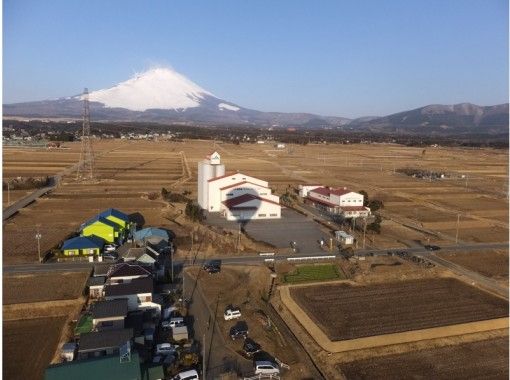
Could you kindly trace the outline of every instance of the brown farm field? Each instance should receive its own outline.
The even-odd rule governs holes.
[[[486,276],[504,281],[508,281],[509,269],[509,255],[508,250],[481,250],[483,251],[465,252],[451,252],[437,253],[436,255],[444,259]]]
[[[29,379],[38,380],[43,379],[45,369],[51,361],[59,343],[60,334],[66,322],[66,316],[48,317],[10,321],[4,321],[3,326],[3,379],[22,380]]]
[[[509,353],[508,336],[489,340],[485,340],[423,350],[360,360],[348,363],[339,364],[337,367],[348,380],[391,379],[435,379],[439,380],[460,379],[502,379],[508,379],[509,373],[508,357]]]
[[[61,273],[57,276],[53,273],[30,274],[22,275],[3,275],[3,305],[40,302],[78,299],[83,294],[86,282],[90,274],[88,271],[83,272],[69,272]]]
[[[411,241],[450,243],[454,242],[457,215],[461,214],[459,229],[459,239],[466,242],[491,241],[508,241],[508,201],[506,197],[508,174],[507,151],[490,149],[432,148],[417,148],[388,144],[352,144],[288,145],[288,149],[277,150],[270,144],[232,144],[198,140],[187,140],[183,142],[153,141],[98,140],[94,142],[98,182],[90,184],[78,183],[73,174],[66,176],[59,188],[21,211],[4,223],[4,263],[10,264],[37,261],[37,256],[34,236],[38,224],[42,235],[41,244],[43,252],[53,248],[75,231],[85,220],[104,208],[115,207],[129,214],[141,213],[144,224],[172,229],[179,236],[189,236],[189,231],[180,229],[168,215],[174,212],[171,206],[159,199],[149,200],[164,187],[173,192],[191,191],[191,198],[196,197],[197,163],[215,149],[219,152],[228,172],[239,170],[247,174],[267,180],[276,193],[281,195],[289,186],[296,187],[301,183],[320,183],[330,186],[346,186],[354,190],[366,190],[370,198],[378,198],[387,203],[384,213],[395,219],[383,221],[381,235],[367,235],[367,241],[371,247],[392,247],[412,245]],[[3,173],[6,178],[21,176],[54,174],[75,164],[79,157],[80,143],[66,143],[66,149],[45,150],[3,147]],[[453,178],[430,182],[406,176],[394,170],[406,167],[449,172]],[[403,226],[401,221],[443,234],[438,239]],[[462,175],[467,176],[468,180],[460,179]],[[23,196],[13,193],[13,197]]]
[[[451,325],[504,317],[508,316],[508,302],[451,278],[440,279],[425,279],[379,284],[356,286],[345,284],[337,284],[290,287],[290,294],[298,304],[326,334],[331,341],[346,340],[379,335]]]

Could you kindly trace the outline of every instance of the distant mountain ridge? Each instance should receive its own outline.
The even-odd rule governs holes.
[[[172,69],[164,68],[155,68],[135,76],[110,88],[89,92],[91,119],[95,121],[123,121],[173,123],[178,122],[204,124],[232,124],[313,128],[330,127],[383,132],[436,133],[508,133],[508,123],[509,107],[508,103],[494,106],[479,106],[468,103],[452,105],[431,105],[382,117],[372,116],[353,119],[304,113],[263,112],[246,108],[219,98]],[[81,95],[70,97],[41,101],[10,104],[3,105],[4,117],[49,118],[81,118],[83,105]]]

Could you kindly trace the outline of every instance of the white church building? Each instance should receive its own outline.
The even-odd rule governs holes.
[[[281,208],[278,196],[272,194],[267,182],[238,172],[236,173],[225,174],[225,167],[221,162],[221,158],[218,152],[213,152],[198,164],[198,202],[202,209],[212,213],[219,212],[228,220],[276,219],[281,217]]]

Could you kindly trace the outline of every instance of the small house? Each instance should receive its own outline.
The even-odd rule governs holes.
[[[93,299],[97,299],[102,297],[103,296],[105,281],[106,283],[106,276],[93,276],[89,278],[87,282],[87,286],[89,290],[89,298],[93,300]]]
[[[84,360],[68,362],[49,366],[46,370],[44,376],[44,380],[92,380],[124,380],[128,379],[133,380],[142,380],[142,376],[139,356],[137,352],[130,352],[126,358],[122,358],[118,355],[113,355]]]
[[[153,282],[152,278],[147,277],[143,278],[136,278],[129,282],[125,283],[109,284],[105,285],[104,295],[106,300],[123,299],[128,299],[128,311],[133,311],[143,309],[147,307],[152,308],[159,306],[159,312],[161,307],[159,305],[152,303]]]
[[[79,342],[78,354],[78,358],[82,360],[95,357],[117,354],[120,352],[120,347],[126,344],[126,342],[131,342],[133,337],[133,329],[122,329],[120,330],[112,330],[96,332],[92,332],[81,334]]]
[[[107,274],[107,279],[108,284],[128,283],[135,279],[151,277],[151,272],[139,265],[127,263],[119,263],[111,266]]]
[[[82,236],[95,236],[101,238],[108,243],[115,243],[122,239],[121,226],[112,221],[99,216],[96,216],[83,224],[81,228],[81,232]]]
[[[111,221],[115,223],[120,226],[122,230],[128,230],[130,227],[130,223],[129,216],[125,214],[118,210],[111,208],[108,209],[98,214],[98,216]]]
[[[93,325],[93,329],[97,331],[113,330],[118,329],[124,329],[125,325],[125,320],[128,310],[128,303],[127,299],[117,299],[113,300],[99,301],[90,306],[90,312],[92,316]]]
[[[354,238],[353,236],[348,234],[344,231],[335,231],[335,237],[338,241],[344,245],[352,245],[354,242]]]
[[[106,242],[101,238],[97,236],[91,236],[80,236],[69,239],[64,242],[61,248],[61,250],[65,256],[98,256],[102,250]]]

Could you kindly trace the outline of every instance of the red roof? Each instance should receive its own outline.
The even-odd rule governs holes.
[[[241,182],[240,182],[220,188],[220,190],[224,190],[230,188],[242,185],[243,184],[249,183],[259,187],[264,187],[262,188],[270,189],[267,187],[261,186],[253,183],[249,181],[243,181]]]
[[[239,209],[236,206],[240,205],[253,200],[259,200],[263,202],[266,202],[271,203],[276,205],[280,205],[279,203],[251,194],[243,194],[243,195],[233,198],[226,200],[222,202],[226,207],[230,209],[234,208]]]
[[[346,188],[339,188],[337,189],[331,189],[330,192],[332,194],[339,196],[352,192]]]
[[[231,176],[236,174],[240,174],[239,173],[233,172],[229,173],[228,173],[222,176],[212,178],[207,181],[210,182],[215,181],[217,180]]]
[[[310,191],[310,192],[314,192],[328,197],[332,194],[339,196],[352,192],[346,188],[336,188],[322,187],[318,187],[318,188],[311,190]]]
[[[310,196],[310,191],[307,197],[310,200],[314,202],[320,203],[325,205],[329,207],[339,207],[338,205],[321,199],[316,198],[312,196]]]

